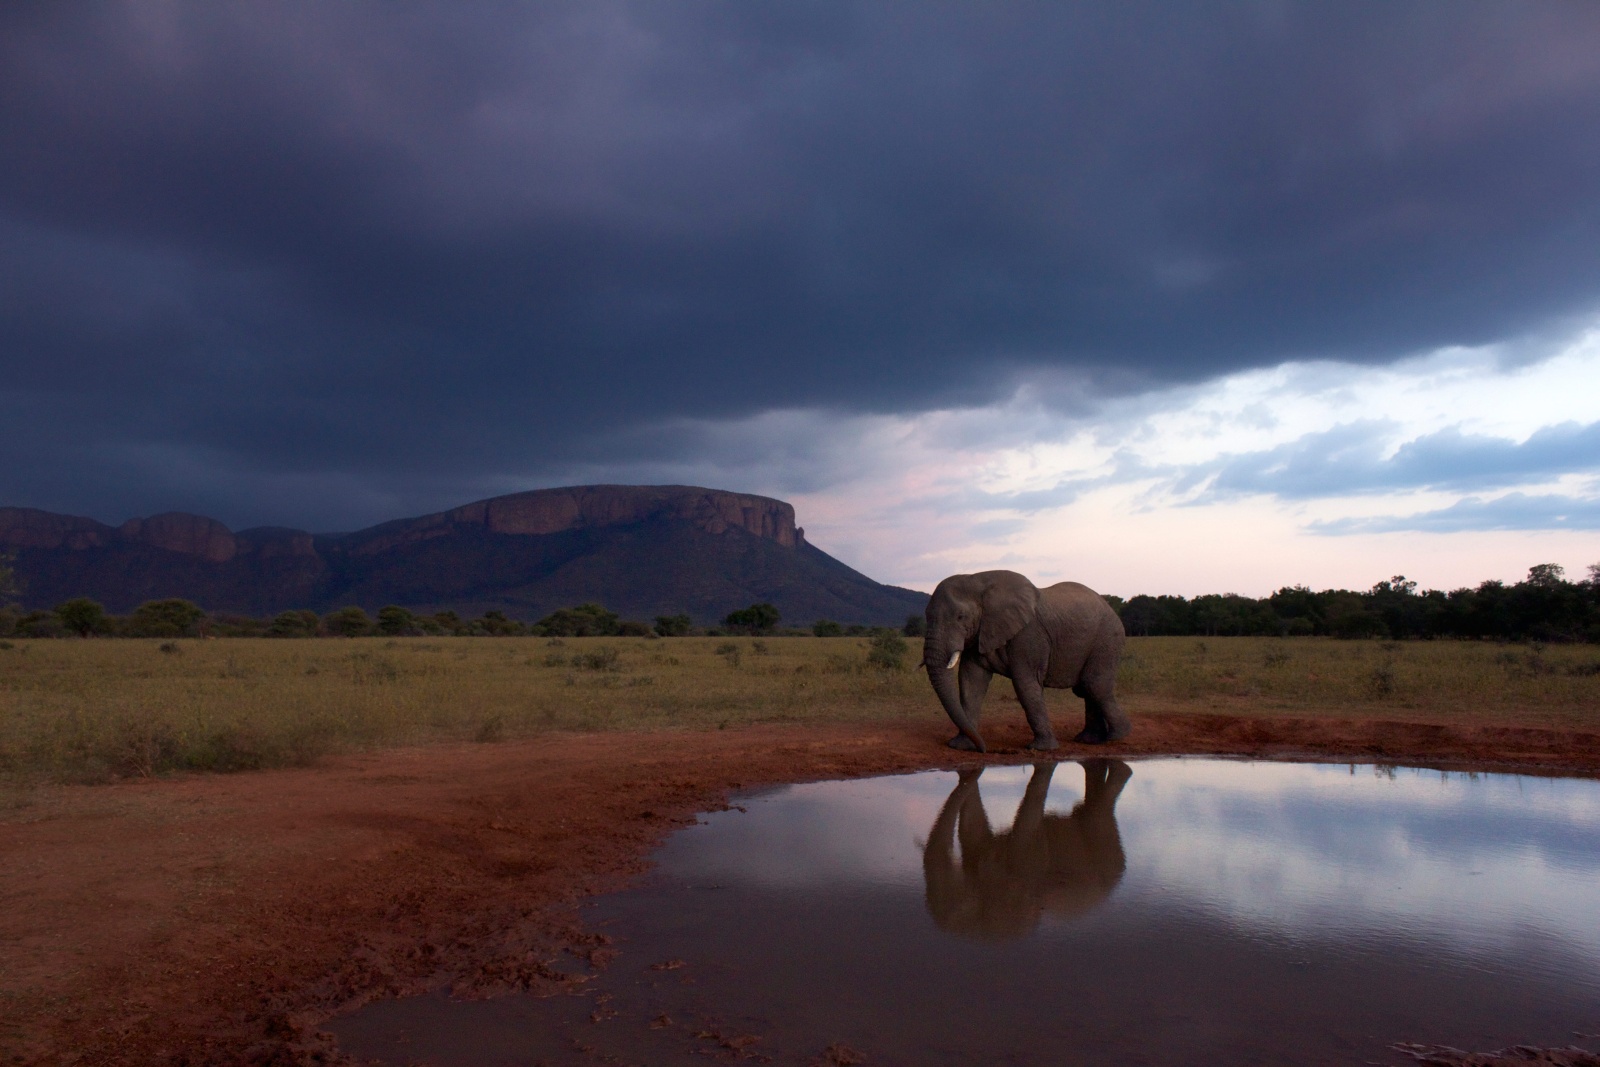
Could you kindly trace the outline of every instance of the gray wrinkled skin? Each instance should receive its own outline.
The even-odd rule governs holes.
[[[986,751],[978,726],[982,703],[993,674],[1010,677],[1034,735],[1030,749],[1051,750],[1058,745],[1043,699],[1043,688],[1067,688],[1085,700],[1085,727],[1073,740],[1080,743],[1102,743],[1127,737],[1132,727],[1115,696],[1115,679],[1126,636],[1119,617],[1098,594],[1079,583],[1063,582],[1041,590],[1016,572],[997,570],[948,577],[937,586],[927,606],[923,665],[942,705],[960,732],[947,743],[957,749]]]

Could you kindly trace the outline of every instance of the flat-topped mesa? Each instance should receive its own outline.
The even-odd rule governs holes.
[[[792,549],[804,542],[803,530],[796,526],[794,510],[791,504],[771,498],[688,486],[636,486],[602,485],[537,490],[484,500],[447,511],[374,528],[368,535],[353,534],[349,551],[358,555],[376,554],[400,544],[441,536],[461,526],[478,526],[499,534],[542,535],[583,528],[634,524],[656,518],[682,519],[713,535],[737,528]]]
[[[77,597],[91,597],[119,615],[149,600],[181,596],[209,611],[267,617],[286,610],[332,611],[354,603],[371,613],[391,603],[425,615],[447,610],[468,618],[493,609],[520,620],[538,619],[561,607],[593,600],[632,620],[683,613],[704,626],[752,603],[770,602],[796,622],[826,618],[848,624],[895,625],[924,606],[925,594],[881,585],[807,543],[790,504],[769,497],[697,487],[601,485],[546,489],[494,498],[415,518],[400,519],[354,532],[318,535],[285,527],[255,527],[234,532],[218,520],[178,512],[131,519],[120,526],[28,508],[0,507],[0,544],[26,607],[43,611]]]
[[[202,516],[177,512],[168,512],[145,518],[130,519],[119,528],[119,532],[127,539],[187,555],[196,556],[218,564],[226,562],[238,554],[239,546],[234,534],[221,522]]]

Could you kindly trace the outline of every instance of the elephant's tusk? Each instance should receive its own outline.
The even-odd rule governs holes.
[[[946,669],[954,669],[957,665],[961,656],[961,652],[959,649],[952,653],[952,654],[946,665]]]

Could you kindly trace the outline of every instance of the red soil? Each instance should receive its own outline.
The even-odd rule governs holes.
[[[1025,759],[1023,726],[990,727],[997,750],[982,758],[953,753],[941,744],[949,728],[930,716],[927,722],[903,726],[761,727],[722,731],[565,735],[514,743],[413,748],[331,760],[311,769],[51,789],[0,818],[0,1062],[77,1063],[325,1062],[339,1055],[317,1023],[371,998],[450,985],[459,995],[557,987],[564,979],[551,965],[566,951],[604,960],[605,942],[580,928],[573,907],[585,896],[621,885],[644,868],[651,848],[697,812],[720,807],[731,790],[763,785]],[[1600,776],[1600,735],[1486,725],[1449,727],[1374,721],[1146,714],[1130,742],[1094,749],[1066,744],[1057,756],[1201,753]]]

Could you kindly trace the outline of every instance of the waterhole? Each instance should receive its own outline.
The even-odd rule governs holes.
[[[1358,766],[1169,759],[1132,762],[1099,760],[796,785],[748,796],[670,838],[644,886],[600,899],[585,915],[619,953],[575,995],[456,1002],[443,995],[377,1003],[332,1025],[350,1054],[394,1064],[652,1064],[719,1060],[792,1064],[1412,1064],[1394,1045],[1405,1042],[1483,1050],[1518,1044],[1592,1047],[1600,1025],[1600,782]]]

